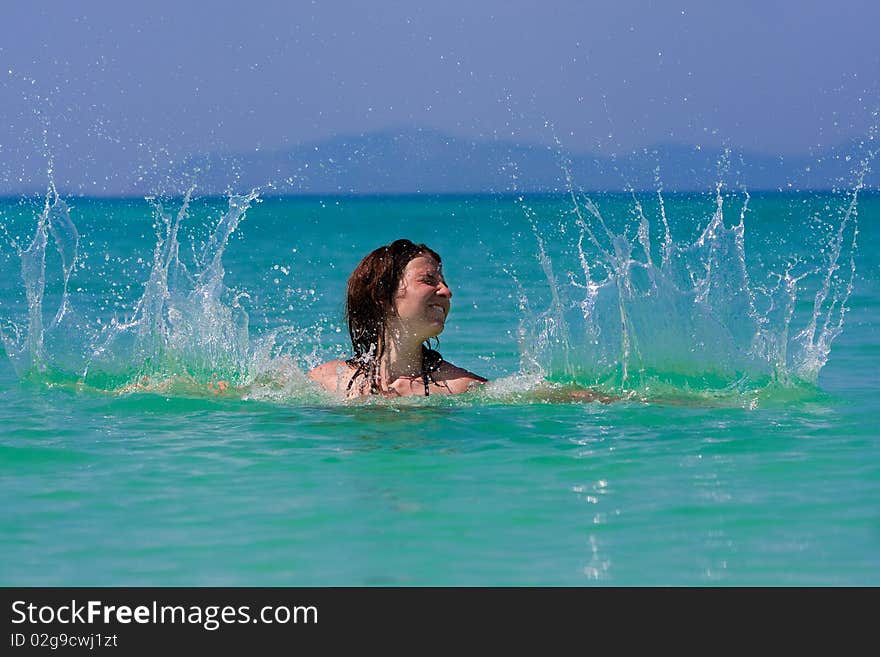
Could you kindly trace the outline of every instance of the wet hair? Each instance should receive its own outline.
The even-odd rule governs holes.
[[[377,248],[362,259],[348,279],[345,313],[354,354],[347,362],[356,369],[348,385],[349,391],[358,375],[363,375],[370,381],[370,394],[379,394],[379,366],[386,349],[385,338],[388,318],[395,313],[394,300],[407,265],[417,257],[427,255],[435,259],[439,265],[442,261],[439,254],[424,244],[417,244],[407,239],[398,239],[390,244]],[[426,343],[422,347],[422,376],[425,386],[425,395],[428,396],[428,379],[434,380],[432,373],[438,369],[443,357]]]

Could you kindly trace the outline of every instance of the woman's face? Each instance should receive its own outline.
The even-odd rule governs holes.
[[[395,299],[396,320],[397,328],[422,341],[436,336],[443,330],[449,310],[452,293],[445,281],[440,264],[431,255],[422,255],[411,260],[407,265],[402,275]]]

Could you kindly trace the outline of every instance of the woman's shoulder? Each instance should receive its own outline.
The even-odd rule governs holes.
[[[343,374],[352,370],[348,362],[344,360],[333,360],[322,364],[314,368],[308,372],[308,376],[314,381],[318,383],[328,390],[333,391],[337,391],[340,386],[340,381]]]
[[[453,393],[460,393],[475,389],[478,385],[485,384],[489,380],[463,368],[457,366],[447,361],[443,360],[440,364],[437,371],[438,377]]]

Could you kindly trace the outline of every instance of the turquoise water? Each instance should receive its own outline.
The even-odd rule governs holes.
[[[1,585],[880,585],[880,442],[877,429],[878,311],[880,304],[880,197],[876,193],[717,193],[703,194],[320,198],[215,198],[127,199],[56,198],[0,200],[0,311],[4,340],[0,369]],[[454,305],[438,348],[449,361],[493,379],[484,391],[457,397],[342,403],[313,388],[302,371],[347,349],[342,303],[346,276],[367,251],[399,237],[426,242],[442,255]],[[612,404],[573,402],[568,390],[588,385],[621,398]],[[231,381],[231,391],[214,392],[218,380]]]

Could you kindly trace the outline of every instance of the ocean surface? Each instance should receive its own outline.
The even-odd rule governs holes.
[[[0,586],[345,586],[499,585],[620,586],[875,586],[880,584],[880,438],[877,395],[880,358],[880,195],[854,186],[834,192],[766,193],[711,189],[702,194],[567,194],[536,196],[273,197],[256,193],[226,198],[99,199],[58,196],[0,199],[0,554]],[[460,396],[343,402],[314,388],[303,372],[348,350],[343,310],[346,277],[366,252],[402,236],[439,251],[454,300],[438,348],[449,361],[492,379],[485,389]],[[571,392],[587,387],[615,397],[612,403],[582,402]]]

